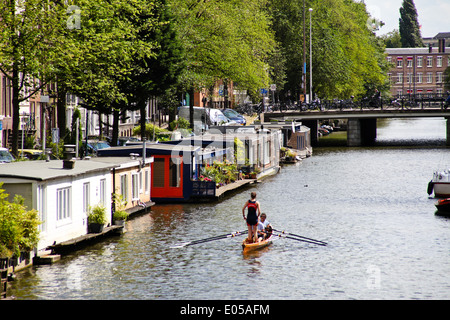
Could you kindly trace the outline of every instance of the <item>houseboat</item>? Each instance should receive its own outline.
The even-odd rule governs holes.
[[[139,157],[133,153],[130,157],[102,157],[92,158],[90,161],[102,163],[108,163],[115,166],[111,170],[112,192],[116,195],[120,195],[121,199],[121,203],[123,207],[119,208],[115,201],[112,202],[112,211],[119,210],[124,210],[130,214],[141,211],[145,211],[153,205],[155,204],[151,199],[151,166],[153,162],[153,157]]]
[[[69,166],[65,160],[38,161],[25,161],[0,165],[0,179],[3,183],[2,187],[12,200],[15,195],[21,195],[24,199],[24,204],[30,209],[34,209],[38,211],[42,222],[40,226],[40,240],[36,249],[42,250],[54,244],[70,240],[87,234],[87,214],[90,206],[101,204],[106,208],[106,212],[111,212],[111,196],[112,190],[111,171],[117,164],[84,160],[72,161]],[[111,215],[107,215],[107,223],[111,224]]]
[[[199,175],[200,169],[203,164],[218,160],[231,156],[230,150],[221,148],[203,148],[199,146],[157,143],[146,142],[144,148],[142,143],[123,147],[115,147],[99,150],[98,155],[100,158],[113,157],[129,157],[130,154],[136,154],[140,157],[145,152],[146,158],[152,157],[153,161],[151,164],[151,200],[157,203],[172,202],[186,202],[194,200],[197,196],[215,198],[216,185],[212,183],[204,181],[199,181]]]
[[[232,150],[232,154],[227,159],[237,162],[238,168],[245,174],[255,173],[258,178],[268,175],[277,173],[279,170],[280,151],[282,136],[280,130],[268,130],[263,128],[245,127],[238,127],[235,129],[231,127],[222,127],[218,126],[211,129],[201,136],[194,136],[177,141],[170,142],[179,145],[187,145],[200,146],[204,148],[220,148]]]
[[[431,195],[434,191],[435,197],[440,198],[446,198],[450,197],[450,169],[440,171],[436,171],[433,173],[433,177],[431,181],[429,182],[428,187],[428,194]]]

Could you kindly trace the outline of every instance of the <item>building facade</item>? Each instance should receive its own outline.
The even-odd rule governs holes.
[[[388,62],[393,66],[388,73],[388,75],[391,85],[391,93],[393,97],[399,97],[407,94],[437,96],[437,97],[446,95],[444,84],[444,72],[450,65],[450,47],[445,47],[445,41],[440,41],[439,47],[417,48],[386,48]]]

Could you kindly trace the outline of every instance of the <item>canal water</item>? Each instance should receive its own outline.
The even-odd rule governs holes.
[[[436,200],[427,195],[427,185],[435,169],[450,167],[450,148],[445,147],[445,121],[441,119],[395,120],[379,121],[377,146],[369,148],[315,148],[313,156],[297,164],[283,166],[281,172],[253,186],[234,193],[218,203],[204,204],[158,205],[149,213],[138,216],[128,222],[127,232],[65,256],[54,265],[33,267],[17,274],[17,279],[11,284],[9,293],[20,299],[259,299],[446,299],[450,297],[450,218],[437,215],[434,204]],[[274,228],[328,242],[327,247],[286,239],[278,239],[270,246],[254,254],[244,255],[240,247],[241,237],[220,240],[182,248],[170,248],[180,242],[204,238],[246,229],[241,210],[251,191],[256,191],[263,210]]]

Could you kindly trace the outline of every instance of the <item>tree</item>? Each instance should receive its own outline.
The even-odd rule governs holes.
[[[306,5],[313,8],[312,17],[312,58],[314,91],[320,98],[348,98],[352,95],[364,95],[369,87],[382,87],[386,84],[384,48],[372,31],[368,29],[369,16],[364,3],[345,0],[309,0]],[[303,0],[284,1],[280,0],[271,0],[272,24],[283,55],[286,61],[286,84],[281,96],[297,99],[303,91],[302,84],[303,48],[303,19],[309,25],[309,12],[304,18],[303,13]],[[307,63],[309,65],[309,31],[306,35]]]
[[[48,61],[53,61],[60,55],[57,44],[59,39],[60,30],[62,25],[59,5],[45,0],[33,0],[21,1],[9,0],[0,2],[0,71],[6,75],[12,82],[12,101],[13,111],[12,120],[13,124],[12,133],[12,153],[17,156],[20,118],[20,103],[25,101],[45,86],[54,76],[54,65]]]
[[[238,84],[240,88],[255,92],[268,85],[268,65],[267,61],[275,45],[266,6],[267,0],[250,0],[246,1],[234,0],[230,1],[220,0],[205,1],[191,0],[170,0],[169,3],[177,17],[176,26],[185,50],[186,67],[182,83],[186,84],[184,90],[191,91],[213,85],[217,79],[229,79]]]
[[[420,26],[418,22],[418,16],[416,8],[413,0],[404,0],[400,9],[399,30],[402,46],[403,48],[412,47],[423,47],[424,45],[422,39],[420,30]]]
[[[400,34],[398,29],[396,29],[380,37],[383,41],[387,49],[388,48],[401,48],[402,46]]]

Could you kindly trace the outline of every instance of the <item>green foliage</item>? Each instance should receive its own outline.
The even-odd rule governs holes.
[[[28,210],[24,204],[24,200],[21,196],[15,195],[13,202],[8,202],[8,194],[5,193],[5,190],[1,189],[3,183],[0,183],[0,258],[5,258],[14,256],[19,256],[21,252],[31,251],[39,242],[39,232],[38,227],[41,222],[39,221],[38,212],[35,210]]]
[[[106,215],[106,208],[102,205],[99,204],[92,207],[89,207],[88,218],[88,223],[91,223],[104,224],[107,222]]]
[[[227,161],[223,162],[214,161],[213,165],[208,164],[201,168],[201,172],[200,179],[202,181],[213,181],[219,184],[225,184],[230,182],[234,182],[237,178],[238,172],[236,164],[233,164]]]
[[[385,35],[383,35],[380,37],[383,41],[387,49],[388,48],[401,48],[402,46],[400,34],[398,30],[399,29],[396,29],[390,32]]]
[[[127,220],[127,219],[129,215],[126,211],[122,210],[116,210],[113,215],[113,220],[117,221],[118,220]]]
[[[188,120],[184,118],[181,117],[176,120],[172,121],[169,125],[169,130],[172,131],[178,129],[190,129],[190,124]]]
[[[401,39],[401,43],[403,48],[412,47],[422,47],[424,46],[421,35],[417,11],[413,0],[404,0],[400,9],[399,30],[400,35]]]
[[[360,2],[344,0],[315,0],[308,2],[308,6],[313,8],[311,25],[312,29],[312,63],[313,91],[321,98],[329,99],[334,98],[348,98],[352,95],[364,95],[368,87],[376,87],[381,88],[386,85],[384,46],[368,28],[369,17],[364,3]],[[286,84],[282,93],[286,98],[290,95],[292,99],[298,99],[301,88],[301,80],[303,60],[303,44],[306,48],[307,78],[309,80],[309,41],[309,15],[308,8],[303,16],[303,0],[286,1],[282,0],[271,0],[272,24],[283,55],[286,62]],[[304,18],[306,26],[306,44],[303,43],[303,22]]]
[[[151,123],[147,123],[145,127],[145,135],[146,139],[150,140],[161,141],[167,141],[170,137],[171,133]],[[142,127],[138,126],[133,128],[133,135],[137,136],[141,135],[141,128]]]
[[[169,3],[176,17],[176,28],[185,49],[187,67],[181,80],[187,85],[185,89],[205,87],[209,87],[218,79],[231,79],[242,88],[252,92],[257,92],[260,88],[267,87],[268,81],[268,65],[267,60],[275,45],[270,23],[269,16],[266,11],[267,0],[229,1],[216,0],[212,1],[180,0],[170,0]]]

